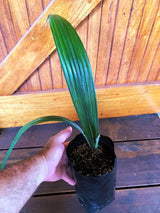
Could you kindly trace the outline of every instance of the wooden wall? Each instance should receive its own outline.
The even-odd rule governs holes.
[[[160,56],[160,0],[87,0],[66,1],[62,0],[50,1],[52,0],[2,0],[0,10],[0,96],[0,127],[19,126],[30,120],[28,117],[31,113],[30,119],[49,114],[59,114],[67,104],[68,92],[66,93],[66,85],[57,54],[50,31],[49,26],[45,27],[45,20],[49,13],[57,13],[67,18],[76,28],[83,42],[89,57],[97,90],[97,98],[106,107],[100,107],[99,112],[99,117],[109,117],[148,113],[159,112],[160,110],[159,86],[160,74],[160,66],[159,62]],[[63,115],[73,119],[77,119],[76,114],[72,115],[73,107],[70,102],[70,112]],[[5,122],[5,118],[8,112],[12,117],[12,121]],[[65,102],[58,99],[62,94],[66,97]],[[20,111],[21,121],[17,121],[17,115]],[[44,99],[45,93],[49,94],[50,99]],[[58,109],[54,110],[53,104],[58,104]],[[43,101],[48,102],[46,108]],[[20,96],[14,99],[13,95]]]

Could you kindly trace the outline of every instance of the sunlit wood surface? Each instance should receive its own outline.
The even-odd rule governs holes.
[[[0,128],[21,126],[30,121],[39,117],[53,115],[62,116],[70,119],[75,121],[79,119],[73,105],[69,92],[64,90],[59,91],[55,92],[40,92],[28,94],[8,96],[2,96],[0,99]],[[100,87],[96,90],[98,106],[98,117],[101,118],[122,116],[143,114],[154,113],[155,111],[160,112],[160,97],[159,95],[160,87],[159,83],[154,85],[131,86],[121,87],[109,87],[111,88]]]
[[[75,27],[91,12],[100,1],[101,0],[95,0],[89,3],[86,1],[72,1],[56,0],[51,2],[45,11],[41,15],[42,9],[36,6],[39,6],[39,2],[30,1],[26,4],[26,8],[28,12],[28,23],[31,27],[22,38],[16,45],[9,54],[5,60],[3,60],[0,66],[1,79],[0,80],[0,95],[10,95],[17,90],[17,89],[34,71],[51,53],[55,48],[55,46],[49,24],[46,27],[46,21],[49,14],[58,14],[66,18]],[[42,72],[41,78],[39,80],[39,73],[41,73],[42,68],[38,68],[39,72],[36,72],[31,80],[38,90],[42,89],[41,88],[41,82],[44,82],[43,86],[46,90],[46,85],[51,86],[47,89],[51,89],[52,84],[47,84],[51,79],[47,77],[47,74]],[[37,13],[41,14],[40,15],[35,22],[35,17],[37,17]],[[3,24],[4,28],[9,26]],[[9,32],[11,37],[13,32]],[[19,8],[15,8],[15,9],[19,10]],[[6,18],[8,19],[8,15]]]
[[[105,0],[100,2],[100,0],[82,1],[82,3],[74,1],[74,4],[80,5],[80,10],[71,7],[71,1],[55,0],[57,1],[43,0],[35,0],[31,1],[27,0],[2,0],[0,10],[0,94],[8,97],[9,102],[13,94],[20,95],[27,94],[34,95],[34,92],[40,93],[42,101],[43,92],[53,93],[54,100],[54,92],[59,93],[67,88],[58,57],[57,52],[53,50],[54,43],[51,37],[49,43],[45,43],[45,33],[49,31],[49,26],[42,32],[37,33],[38,26],[45,24],[41,21],[47,18],[47,10],[53,9],[55,4],[57,9],[53,11],[63,15],[70,20],[76,26],[76,29],[82,40],[87,51],[91,64],[96,87],[104,87],[104,92],[111,86],[121,91],[123,86],[124,105],[130,104],[132,108],[129,115],[144,113],[153,113],[145,110],[145,102],[140,105],[144,106],[144,110],[136,106],[137,98],[134,99],[129,103],[127,99],[127,87],[142,86],[148,86],[149,83],[153,89],[160,81],[160,65],[159,61],[160,57],[160,0]],[[154,94],[154,100],[150,101],[150,108],[154,108],[154,112],[159,112],[159,91],[158,88]],[[114,113],[107,114],[106,108],[104,108],[102,113],[109,117],[116,116],[122,116],[126,115],[125,110],[119,115],[119,110],[115,110]],[[151,99],[143,88],[141,95],[141,100]],[[36,37],[32,36],[32,31],[38,35],[42,35],[41,39],[37,42]],[[118,105],[119,101],[115,98],[112,102]],[[3,112],[3,116],[7,116],[7,109]],[[3,120],[0,120],[0,124],[3,128]],[[29,33],[29,37],[24,36],[26,32]],[[32,44],[36,44],[32,52]],[[17,123],[14,119],[11,125]],[[64,10],[64,6],[69,9]],[[11,57],[16,55],[16,59]],[[41,101],[41,106],[45,102]],[[17,109],[22,107],[17,105]],[[26,48],[31,50],[29,53]],[[50,113],[54,114],[54,110]],[[2,108],[6,107],[3,104]],[[35,107],[34,111],[38,110]],[[24,120],[26,120],[24,113]],[[0,98],[2,103],[3,99]]]
[[[100,133],[111,137],[114,141],[117,158],[116,200],[100,212],[123,213],[135,212],[142,213],[160,212],[160,177],[159,173],[160,145],[160,121],[156,114],[141,116],[115,118],[119,116],[134,115],[160,112],[160,4],[160,0],[73,0],[0,0],[0,106],[0,162],[4,156],[10,144],[21,125],[37,117],[48,115],[58,115],[65,116],[73,120],[78,119],[73,107],[62,72],[57,53],[54,49],[53,39],[45,41],[49,26],[46,28],[44,23],[47,15],[47,11],[57,5],[55,13],[62,14],[73,23],[84,44],[90,60],[97,93],[99,115],[100,121]],[[52,183],[42,183],[20,213],[48,213],[52,212],[59,213],[83,213],[84,209],[80,205],[75,193],[75,188],[68,185],[62,181]],[[66,127],[67,125],[60,123],[36,126],[27,131],[17,144],[7,163],[11,165],[38,152],[50,137]],[[46,31],[37,32],[42,24]],[[34,37],[32,32],[37,33],[39,40]],[[78,133],[74,129],[72,138]],[[6,127],[16,127],[6,129]]]

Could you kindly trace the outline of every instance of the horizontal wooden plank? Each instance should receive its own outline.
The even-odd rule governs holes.
[[[21,126],[33,119],[44,116],[51,115],[58,115],[63,116],[72,120],[78,120],[77,115],[74,108],[68,91],[62,90],[56,90],[53,92],[49,93],[28,94],[24,95],[8,96],[0,96],[0,128]],[[160,90],[160,85],[158,84],[129,86],[115,87],[101,87],[96,90],[97,94],[98,108],[99,114],[99,118],[116,117],[142,114],[155,113],[160,112],[160,98],[159,94]]]
[[[58,123],[54,124],[50,124],[38,125],[34,126],[27,130],[19,140],[18,145],[17,143],[16,148],[20,148],[39,147],[44,145],[51,136],[56,134],[60,131],[68,126],[67,124],[63,123]],[[19,129],[18,127],[14,128],[2,129],[0,131],[0,149],[8,149],[10,144],[14,138]],[[73,128],[72,139],[78,132],[78,130],[74,129]]]
[[[160,184],[159,172],[160,167],[159,165],[160,151],[159,149],[160,145],[160,141],[158,140],[156,141],[143,141],[119,143],[115,144],[115,148],[117,156],[117,177],[116,184],[117,188],[141,186],[155,185]]]
[[[138,213],[145,213],[143,212],[149,213],[156,212],[158,213],[160,210],[160,200],[159,195],[160,187],[155,187],[153,188],[142,188],[138,189],[118,190],[116,192],[116,199],[102,210],[101,209],[101,213],[111,212],[114,213]],[[81,213],[85,213],[85,210],[81,207],[77,197],[75,194],[67,194],[65,195],[56,195],[46,196],[31,198],[29,201],[22,210],[21,213],[31,213],[29,212],[36,213],[45,213],[43,212],[49,213],[54,211],[54,213],[73,213],[77,212]]]
[[[103,135],[107,135],[111,137],[113,141],[124,141],[156,139],[160,139],[160,120],[157,114],[152,114],[148,115],[131,116],[114,118],[99,119],[99,125],[100,133]],[[57,133],[63,129],[67,127],[67,124],[61,123],[55,123],[53,124],[45,124],[34,126],[26,131],[20,139],[16,146],[16,148],[39,147],[44,145],[49,138]],[[19,127],[14,128],[0,129],[0,149],[8,149],[12,141],[19,129]],[[76,129],[73,129],[71,139],[73,139],[78,132]]]
[[[31,74],[51,53],[55,48],[55,47],[51,33],[50,27],[45,25],[48,14],[58,14],[66,18],[75,27],[93,10],[100,1],[100,0],[85,1],[81,0],[72,1],[72,0],[65,1],[63,0],[53,0],[28,31],[17,44],[7,57],[4,59],[0,65],[0,71],[1,75],[0,82],[0,95],[11,95]]]
[[[150,141],[116,142],[115,145],[115,150],[117,157],[117,169],[116,188],[118,189],[123,188],[145,186],[155,185],[160,184],[160,148],[159,150],[160,144],[160,140],[156,140],[154,141]],[[35,195],[59,193],[68,192],[73,192],[75,187],[70,186],[62,181],[51,183],[43,183],[38,189],[35,194]],[[31,148],[29,149],[22,149],[14,150],[8,160],[7,164],[8,166],[13,164],[20,160],[24,159],[31,156],[36,153],[41,149],[39,148]],[[0,162],[1,162],[6,152],[7,151],[0,151]]]

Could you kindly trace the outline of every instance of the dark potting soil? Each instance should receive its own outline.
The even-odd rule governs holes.
[[[114,162],[113,158],[110,153],[105,150],[105,152],[104,153],[103,147],[99,145],[97,154],[92,148],[91,149],[87,143],[82,143],[84,144],[81,144],[72,150],[72,154],[71,152],[69,158],[73,165],[73,168],[80,173],[84,175],[91,176],[100,176],[104,174],[108,173],[112,171],[114,167]]]

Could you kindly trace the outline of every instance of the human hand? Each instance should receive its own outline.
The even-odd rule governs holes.
[[[60,179],[62,179],[71,185],[75,185],[75,181],[70,177],[66,169],[67,163],[68,163],[68,159],[66,153],[66,147],[68,143],[64,143],[66,139],[70,136],[72,132],[72,128],[70,127],[68,127],[60,132],[54,136],[51,137],[48,142],[44,147],[40,153],[40,155],[43,159],[44,164],[44,168],[45,174],[44,181],[56,181]]]

